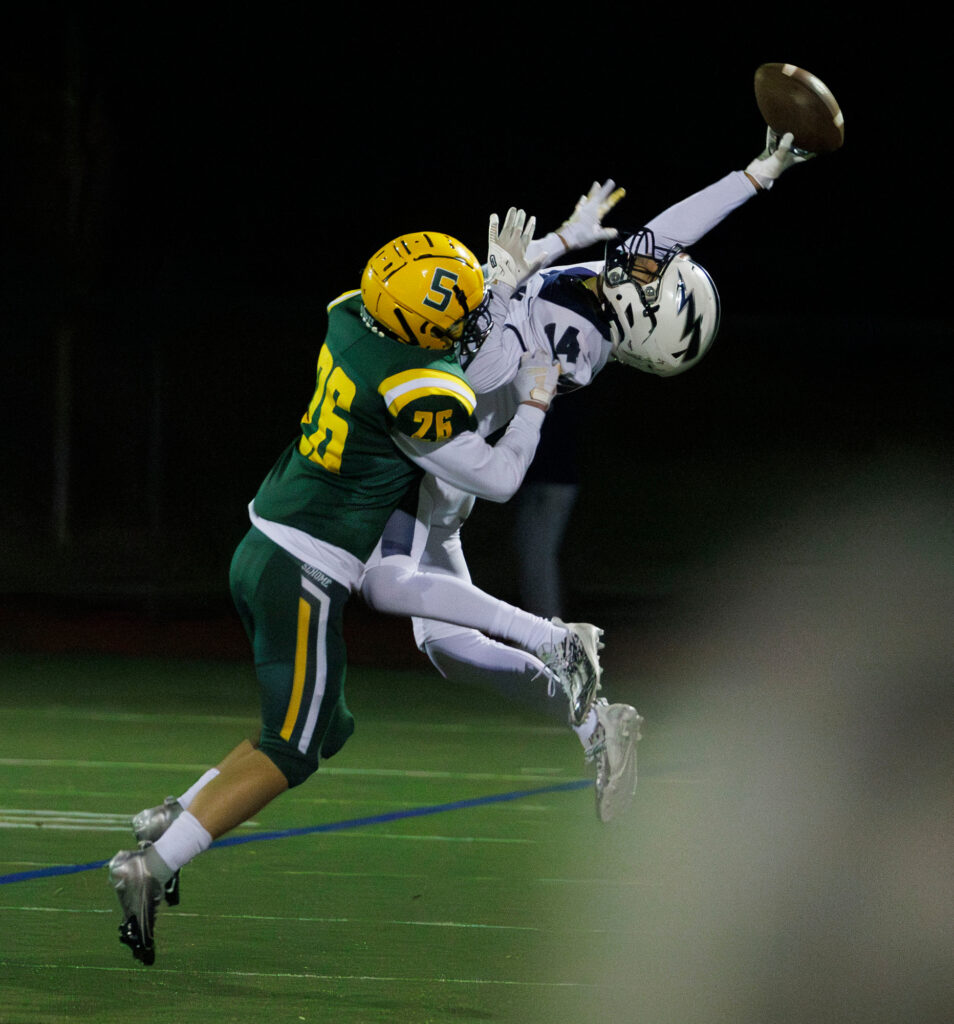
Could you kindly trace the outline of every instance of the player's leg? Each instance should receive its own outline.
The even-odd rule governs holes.
[[[475,630],[463,629],[439,621],[415,618],[413,622],[416,641],[440,674],[449,681],[463,686],[484,688],[499,694],[506,699],[566,721],[566,706],[562,700],[553,700],[558,688],[562,697],[563,691],[541,660],[531,653],[495,640]]]
[[[538,701],[539,680],[548,680],[551,696],[555,680],[571,702],[571,723],[579,723],[591,705],[600,684],[599,648],[601,631],[588,624],[569,624],[536,616],[484,595],[505,616],[512,609],[509,625],[485,627],[483,637],[478,626],[471,630],[457,628],[446,613],[440,621],[426,614],[413,616],[415,638],[420,649],[426,651],[440,671],[459,681],[495,686],[501,692],[519,690],[521,681],[525,684],[520,699]],[[453,598],[449,583],[483,595],[472,583],[461,543],[460,523],[437,516],[439,524],[431,526],[418,561],[420,568],[408,586],[427,584],[432,590],[423,606],[429,614],[439,595],[444,606]],[[499,642],[495,636],[511,641],[509,645]]]
[[[361,593],[370,606],[384,613],[433,619],[476,630],[536,654],[559,679],[570,701],[572,720],[579,723],[591,705],[600,684],[599,651],[601,630],[585,622],[568,624],[534,615],[490,595],[473,585],[460,542],[460,528],[473,507],[474,497],[428,475],[420,487],[416,516],[401,510],[392,515],[375,555],[369,561],[361,582]]]
[[[420,482],[415,509],[396,510],[389,520],[377,549],[367,564],[361,582],[361,594],[372,608],[385,613],[441,619],[456,625],[473,628],[530,649],[561,639],[561,631],[547,620],[523,611],[486,593],[473,585],[460,544],[459,531],[474,506],[473,496],[428,475]]]
[[[543,713],[566,718],[563,704],[548,699],[554,692],[547,687],[542,663],[527,652],[496,642],[473,630],[460,630],[435,620],[415,620],[415,633],[421,647],[444,678],[456,683],[487,688]],[[628,704],[611,704],[601,698],[594,703],[581,723],[571,725],[583,748],[585,760],[596,766],[595,794],[597,817],[606,824],[622,814],[633,798],[636,787],[636,744],[640,738],[641,716]]]
[[[246,756],[259,745],[256,737],[243,740],[216,766],[207,770],[184,792],[178,797],[168,795],[162,804],[142,810],[136,814],[132,820],[132,827],[137,840],[156,841],[182,811],[188,809],[197,794],[225,769],[237,760]]]
[[[333,756],[353,732],[353,720],[343,698],[345,657],[341,618],[349,590],[323,574],[304,573],[297,561],[253,529],[240,546],[233,561],[232,584],[237,606],[251,638],[262,699],[262,731],[259,746],[244,740],[219,764],[217,772],[195,791],[188,810],[182,810],[153,844],[144,843],[138,851],[120,851],[110,863],[110,880],[116,890],[125,918],[119,934],[137,958],[148,964],[154,960],[153,923],[162,888],[180,868],[208,848],[214,839],[246,820],[290,786],[298,785],[316,770],[320,758]]]
[[[387,614],[436,618],[454,625],[472,628],[531,650],[557,643],[565,636],[566,630],[543,618],[524,611],[474,586],[460,554],[459,535],[456,530],[432,527],[427,536],[426,551],[420,555],[393,547],[390,554],[368,564],[362,577],[361,593],[370,607]],[[421,522],[399,513],[392,519],[391,530],[404,517],[404,527]]]
[[[154,842],[162,836],[181,813],[189,809],[196,795],[225,769],[258,747],[258,737],[242,740],[219,764],[205,772],[179,797],[167,796],[162,804],[142,810],[133,817],[131,824],[137,841]],[[166,902],[172,907],[180,903],[180,872],[176,871],[170,880],[165,883],[163,893]]]

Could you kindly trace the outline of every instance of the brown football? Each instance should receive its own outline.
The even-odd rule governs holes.
[[[765,63],[756,70],[754,86],[758,109],[768,125],[780,135],[792,131],[795,147],[815,153],[828,153],[839,149],[844,141],[844,117],[832,92],[818,77],[795,65],[779,63]]]

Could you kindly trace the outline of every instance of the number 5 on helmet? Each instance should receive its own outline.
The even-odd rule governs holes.
[[[366,321],[370,327],[403,343],[440,350],[476,347],[482,342],[492,325],[482,269],[479,262],[469,249],[450,235],[437,232],[419,232],[400,236],[381,248],[369,261],[362,276],[361,291]]]

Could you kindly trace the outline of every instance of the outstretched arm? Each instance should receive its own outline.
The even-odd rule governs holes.
[[[649,221],[645,226],[653,232],[657,251],[664,251],[676,247],[688,248],[723,221],[727,216],[757,194],[758,188],[742,170],[731,172],[714,183],[673,205]]]
[[[769,130],[765,148],[761,154],[749,163],[745,170],[733,171],[718,181],[681,201],[655,217],[645,226],[654,232],[657,249],[665,250],[677,246],[689,248],[737,209],[759,192],[768,190],[785,170],[808,159],[811,155],[793,148],[791,133],[779,139]]]

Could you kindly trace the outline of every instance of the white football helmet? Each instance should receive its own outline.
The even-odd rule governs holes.
[[[652,232],[644,229],[628,237],[622,245],[608,244],[605,265],[600,278],[604,311],[608,314],[614,357],[621,362],[655,375],[670,376],[683,372],[697,363],[711,346],[719,328],[721,312],[719,296],[710,275],[686,253],[677,249],[657,256]]]

